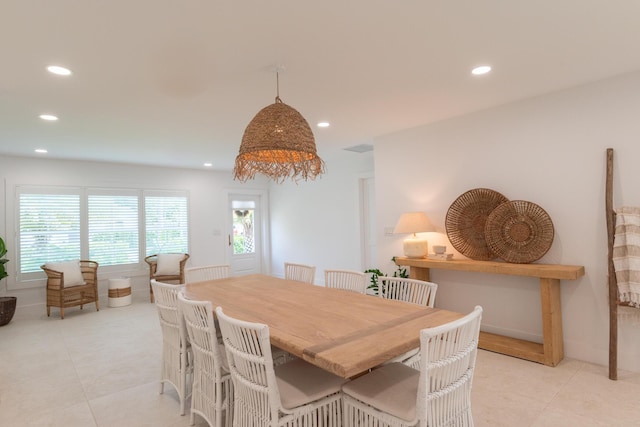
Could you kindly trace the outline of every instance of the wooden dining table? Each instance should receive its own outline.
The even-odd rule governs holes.
[[[272,344],[308,362],[344,378],[354,377],[419,346],[419,333],[421,329],[440,325],[462,317],[460,313],[367,295],[258,274],[185,284],[181,290],[187,299],[211,301],[214,309],[220,305],[226,314],[239,319],[268,325]]]

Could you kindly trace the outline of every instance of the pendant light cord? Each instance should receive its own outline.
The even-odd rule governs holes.
[[[275,102],[278,103],[282,103],[282,102],[279,96],[279,73],[277,69],[276,72],[276,81],[277,95],[275,99]]]

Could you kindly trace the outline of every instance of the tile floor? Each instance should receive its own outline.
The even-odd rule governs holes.
[[[179,416],[177,396],[171,386],[167,386],[164,394],[159,394],[158,378],[161,337],[155,306],[148,302],[148,294],[134,295],[134,303],[128,307],[109,308],[105,297],[99,312],[90,306],[82,312],[76,308],[68,309],[65,320],[60,320],[58,310],[53,308],[51,318],[47,318],[44,307],[19,308],[12,322],[0,328],[0,426],[65,426],[69,427],[114,426],[142,426],[173,427],[189,425],[189,415]],[[564,426],[640,426],[640,374],[620,371],[618,382],[607,380],[607,368],[574,360],[564,360],[558,367],[554,368],[480,350],[478,358],[473,391],[473,410],[476,427],[513,426],[557,427]],[[196,417],[196,426],[206,425],[201,418]]]

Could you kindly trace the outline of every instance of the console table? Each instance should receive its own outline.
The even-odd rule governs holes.
[[[515,264],[502,262],[466,260],[448,260],[414,259],[403,257],[396,257],[396,264],[410,267],[410,277],[418,280],[430,281],[430,269],[452,270],[539,278],[542,308],[543,338],[542,344],[485,332],[481,332],[479,343],[480,348],[540,363],[550,366],[555,366],[564,358],[561,303],[560,280],[575,280],[585,275],[584,266],[544,264]]]

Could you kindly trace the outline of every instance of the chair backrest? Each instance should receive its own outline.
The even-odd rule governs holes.
[[[185,323],[192,351],[194,355],[194,363],[204,367],[203,369],[214,369],[216,380],[220,380],[223,374],[222,369],[224,365],[223,358],[217,339],[216,328],[213,315],[213,309],[210,301],[203,301],[187,300],[180,291],[178,294],[178,304]],[[207,385],[202,384],[201,387],[207,387]]]
[[[434,307],[436,293],[437,291],[437,284],[429,282],[413,279],[396,277],[380,276],[378,294],[381,298],[398,300],[430,307]]]
[[[193,283],[211,280],[226,278],[230,276],[230,265],[207,265],[209,266],[191,267],[184,270],[185,279],[185,283]]]
[[[47,275],[47,288],[62,289],[66,286],[76,286],[79,284],[97,286],[98,282],[97,277],[97,270],[99,265],[97,262],[88,260],[79,260],[79,261],[55,263],[49,263],[45,264],[40,267]],[[65,277],[65,272],[69,275],[68,268],[73,267],[78,270],[81,278],[77,279],[84,283],[69,283],[69,277]],[[56,270],[56,265],[64,266],[64,267]],[[77,272],[74,276],[78,276]]]
[[[475,366],[482,311],[482,307],[476,306],[471,313],[459,319],[440,326],[421,330],[420,337],[421,365],[417,399],[417,416],[421,425],[453,425],[468,426],[473,425],[471,418],[471,387]],[[458,422],[452,421],[459,417]]]
[[[344,270],[325,270],[325,286],[329,288],[334,288],[343,289],[364,294],[366,291],[366,275],[363,273],[358,271]]]
[[[150,279],[155,279],[159,281],[165,281],[172,280],[179,281],[179,283],[185,283],[184,272],[186,263],[189,258],[189,254],[173,253],[171,254],[155,254],[145,257],[145,262],[150,266]],[[172,266],[170,270],[165,269],[166,259]],[[178,265],[173,266],[174,263]]]
[[[260,425],[271,426],[277,424],[280,405],[280,395],[276,380],[271,350],[268,325],[248,322],[225,315],[221,307],[216,307],[216,315],[221,328],[234,388],[234,426],[251,426],[258,425],[257,420],[263,421]]]
[[[285,262],[285,279],[299,281],[307,283],[313,284],[315,276],[316,267],[302,264],[291,263]]]
[[[186,347],[187,339],[187,333],[184,321],[178,306],[178,297],[180,286],[159,282],[154,279],[150,280],[153,290],[163,335],[163,341],[171,343],[179,349]]]
[[[98,267],[99,266],[98,262],[89,260],[80,260],[80,266],[85,283],[89,284],[93,284],[98,285],[97,273]]]

